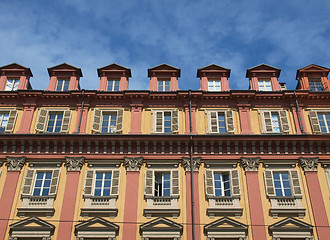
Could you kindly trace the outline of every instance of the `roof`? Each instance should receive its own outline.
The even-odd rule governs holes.
[[[208,65],[202,68],[199,68],[197,71],[197,77],[201,77],[201,73],[204,72],[208,72],[219,73],[224,72],[228,74],[227,78],[228,77],[230,76],[231,69],[226,68],[215,64],[211,64],[209,65]]]
[[[302,68],[298,69],[296,74],[296,78],[298,81],[299,75],[300,77],[301,73],[306,72],[311,72],[309,73],[313,72],[326,73],[328,76],[328,74],[330,70],[329,68],[323,67],[315,64],[311,64],[307,66]]]
[[[281,69],[274,67],[263,63],[258,65],[247,69],[246,76],[246,78],[250,77],[250,74],[253,72],[274,72],[276,73],[276,77],[279,77],[281,70]]]
[[[69,72],[73,71],[77,72],[80,77],[84,76],[83,75],[81,69],[74,66],[70,65],[66,63],[62,63],[62,64],[57,65],[53,67],[47,69],[49,74],[49,76],[51,76],[53,71],[59,70],[63,72],[67,71]]]
[[[97,69],[98,75],[100,77],[101,77],[101,73],[102,71],[113,72],[126,72],[128,73],[128,77],[132,77],[131,73],[131,69],[127,68],[116,63],[112,63],[112,64]]]
[[[154,67],[148,69],[148,77],[151,77],[151,73],[154,72],[175,72],[179,75],[177,76],[180,77],[181,69],[175,67],[168,64],[163,63],[163,64],[158,65]]]
[[[13,63],[0,67],[0,71],[3,70],[24,70],[28,72],[31,77],[33,77],[33,75],[30,69],[31,68],[28,68],[19,64],[15,63]]]

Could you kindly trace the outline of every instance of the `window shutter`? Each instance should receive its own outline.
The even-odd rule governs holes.
[[[87,170],[86,174],[84,190],[84,196],[90,195],[91,196],[92,196],[93,182],[94,175],[94,171],[92,170]]]
[[[281,124],[281,128],[282,132],[287,133],[290,131],[289,121],[288,120],[287,111],[283,110],[279,111],[279,112]]]
[[[218,127],[218,123],[217,119],[218,117],[218,113],[215,111],[210,111],[212,112],[208,112],[208,128],[210,133],[218,133],[219,131]]]
[[[28,196],[32,194],[33,182],[35,174],[35,170],[30,169],[26,171],[26,173],[23,186],[22,191],[22,195]]]
[[[99,109],[95,108],[94,111],[93,122],[92,127],[92,131],[97,132],[99,133],[101,128],[102,111]]]
[[[238,170],[232,170],[231,173],[231,180],[232,196],[239,196],[240,194],[240,190],[239,177]]]
[[[172,187],[171,185],[172,192],[171,196],[179,196],[180,194],[180,187],[179,183],[180,185],[179,176],[179,171],[177,170],[172,170],[171,173],[171,181]]]
[[[9,112],[9,116],[7,124],[5,130],[5,132],[13,132],[16,119],[17,115],[17,110],[12,110]]]
[[[40,109],[39,112],[39,113],[35,129],[40,132],[44,132],[45,130],[47,119],[48,114],[48,110],[44,109]]]
[[[162,133],[163,131],[163,116],[164,112],[158,111],[156,111],[154,116],[155,118],[153,119],[155,119],[153,132],[158,133]]]
[[[321,133],[321,129],[320,127],[318,118],[317,113],[316,111],[310,111],[309,114],[309,116],[312,128],[314,133]]]
[[[52,171],[52,177],[50,189],[49,196],[53,195],[54,196],[56,195],[59,181],[60,171],[61,170],[57,169]]]
[[[145,196],[153,196],[154,177],[154,173],[153,170],[146,170],[145,173]]]
[[[272,171],[269,170],[265,170],[264,173],[264,179],[266,191],[267,196],[275,196],[275,191],[273,177]]]
[[[178,110],[173,110],[171,113],[171,131],[172,133],[176,133],[179,132],[179,127],[178,114]]]
[[[207,197],[209,197],[214,196],[213,177],[213,171],[211,170],[205,170],[205,192]]]
[[[264,133],[271,133],[273,132],[272,121],[271,112],[269,111],[265,111],[261,114],[263,114],[263,124],[264,128],[263,126]]]
[[[234,133],[235,130],[234,125],[233,111],[229,110],[225,112],[226,123],[226,127],[227,133]]]
[[[112,171],[112,175],[111,192],[111,196],[118,196],[119,194],[119,185],[120,175],[120,171],[118,170],[114,170]]]
[[[69,130],[70,123],[71,117],[71,111],[69,110],[67,110],[63,112],[63,120],[62,125],[61,132],[68,132]]]
[[[123,117],[124,113],[123,109],[121,109],[117,111],[117,116],[116,131],[117,133],[122,131],[123,129]]]
[[[291,179],[292,189],[293,190],[292,194],[295,196],[301,196],[302,194],[300,183],[298,172],[297,170],[290,170]]]

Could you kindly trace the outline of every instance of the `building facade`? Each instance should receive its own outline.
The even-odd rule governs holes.
[[[76,239],[80,240],[97,239],[187,240],[196,239],[210,240],[223,239],[270,239],[274,240],[297,239],[330,239],[330,92],[328,74],[330,69],[316,65],[310,65],[297,71],[297,90],[287,90],[285,83],[279,83],[280,69],[264,64],[248,69],[246,75],[250,84],[249,90],[230,90],[229,85],[230,69],[213,64],[197,70],[197,76],[200,80],[200,90],[178,90],[178,83],[181,69],[165,64],[148,69],[150,80],[150,90],[129,90],[128,86],[131,70],[115,63],[98,69],[99,85],[98,90],[85,90],[80,88],[79,80],[83,75],[80,69],[65,63],[48,69],[50,78],[47,90],[33,90],[30,84],[31,70],[15,63],[0,68],[0,172],[0,239]]]

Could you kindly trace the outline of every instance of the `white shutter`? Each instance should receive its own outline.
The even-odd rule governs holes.
[[[52,177],[50,189],[49,194],[49,196],[54,196],[56,195],[59,181],[60,174],[60,170],[58,169],[52,171]]]
[[[93,122],[92,127],[92,131],[97,132],[97,133],[101,132],[101,127],[102,115],[102,111],[100,109],[96,109],[95,107],[94,111]]]
[[[119,194],[119,185],[120,175],[120,171],[118,170],[113,170],[112,173],[111,191],[111,196],[118,196]]]
[[[213,175],[213,171],[211,170],[205,170],[205,193],[207,197],[215,196],[214,195],[214,190]]]
[[[48,110],[44,109],[40,109],[39,112],[39,113],[35,129],[40,132],[44,132],[45,130],[46,125],[48,116]]]
[[[35,170],[30,169],[26,171],[26,173],[23,186],[22,188],[22,192],[21,192],[23,196],[28,196],[32,194],[33,185],[35,174]]]
[[[239,175],[238,170],[232,170],[231,172],[230,170],[231,177],[230,175],[231,183],[231,190],[232,196],[239,196],[241,192],[240,191]]]
[[[116,131],[117,133],[122,131],[123,129],[123,117],[124,113],[123,109],[121,109],[117,111],[117,116]]]
[[[309,116],[313,132],[316,133],[321,133],[321,130],[318,118],[317,112],[315,111],[310,111],[309,114]]]
[[[227,133],[234,133],[235,129],[234,124],[233,111],[229,110],[225,112],[226,125],[226,129]]]
[[[208,114],[208,129],[209,133],[217,133],[219,132],[218,125],[218,112],[214,111],[209,111]]]
[[[177,170],[172,170],[171,173],[171,189],[172,191],[171,196],[179,196],[180,194],[180,188],[179,171]]]
[[[152,170],[146,170],[145,173],[145,196],[153,196],[154,194],[154,189],[153,191],[154,183],[154,171]]]
[[[11,110],[9,113],[8,121],[6,126],[5,130],[6,134],[8,132],[13,132],[16,120],[17,114],[17,110]]]
[[[271,112],[269,111],[265,111],[263,112],[262,113],[263,132],[265,133],[271,133],[273,132],[272,119]]]
[[[179,132],[179,123],[178,110],[175,110],[171,111],[171,131],[172,133],[176,133]]]
[[[300,182],[298,172],[297,170],[290,170],[289,172],[291,177],[290,177],[292,189],[292,195],[297,196],[301,196],[302,194]]]
[[[279,111],[280,120],[281,124],[281,131],[285,133],[286,133],[290,132],[289,119],[288,121],[287,111],[283,110]]]
[[[71,118],[71,112],[70,110],[66,110],[64,111],[63,112],[63,119],[62,123],[61,132],[65,133],[69,131],[70,124]]]
[[[87,170],[85,180],[84,192],[84,196],[92,196],[93,192],[92,193],[93,188],[94,178],[94,171],[92,170]]]
[[[164,132],[163,127],[164,123],[163,122],[164,116],[164,112],[160,111],[156,111],[158,112],[155,112],[154,119],[155,119],[154,126],[154,132],[157,133],[162,133]]]
[[[273,174],[271,170],[265,170],[264,173],[264,179],[266,191],[267,196],[275,196],[275,191],[273,178]]]

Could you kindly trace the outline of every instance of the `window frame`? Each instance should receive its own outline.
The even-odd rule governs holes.
[[[107,82],[106,91],[120,91],[120,79],[107,79]],[[117,88],[118,86],[118,90],[116,90]],[[109,84],[110,83],[112,84]]]
[[[8,112],[8,117],[7,122],[5,127],[4,125],[4,131],[0,131],[0,133],[12,133],[14,131],[16,120],[17,120],[18,110],[9,108],[10,109],[0,109],[0,114],[7,114]],[[1,127],[3,119],[1,117],[0,122],[0,127]]]
[[[286,134],[290,133],[291,129],[290,122],[289,113],[288,115],[289,110],[285,109],[258,109],[259,117],[260,115],[261,127],[261,133],[266,134]],[[272,116],[274,112],[278,117],[279,128],[279,132],[275,132],[274,129],[274,125]]]
[[[63,92],[65,91],[69,91],[70,83],[70,79],[57,79],[55,91],[59,91]],[[59,86],[59,83],[61,83],[61,86]],[[60,89],[57,88],[61,87],[60,88]]]
[[[321,78],[308,78],[309,90],[312,91],[321,92],[319,91],[324,91],[324,86]],[[319,85],[318,87],[316,83],[319,83]],[[317,88],[320,87],[320,90]]]
[[[324,121],[327,128],[327,132],[322,132],[322,128],[319,119],[319,114],[330,114],[330,110],[322,109],[310,109],[309,112],[309,118],[311,126],[311,128],[313,133],[324,134],[329,134],[330,132],[330,125],[327,124],[327,121]]]
[[[36,131],[42,133],[68,133],[70,129],[71,119],[72,115],[72,111],[68,109],[58,109],[44,108],[40,108],[39,111],[35,128]],[[48,132],[48,127],[50,115],[53,113],[60,113],[62,112],[63,113],[63,117],[61,126],[61,130],[58,132]]]
[[[124,111],[125,113],[124,109],[107,109],[95,108],[94,111],[93,115],[92,130],[94,133],[105,134],[117,134],[122,132],[123,131],[123,127]],[[116,118],[116,130],[113,132],[102,132],[102,128],[104,119],[103,116],[106,115],[108,114],[106,113],[115,113],[117,117]],[[108,130],[109,130],[111,126],[110,122],[112,121],[109,121]]]
[[[18,87],[20,79],[18,78],[7,78],[7,80],[4,91],[17,91],[18,89]],[[8,88],[7,89],[9,82],[10,81],[14,81],[10,84],[12,85]]]
[[[171,90],[171,79],[169,78],[158,78],[157,81],[157,91],[164,92],[172,91]],[[168,90],[167,88],[168,86]],[[160,84],[161,83],[163,84]]]
[[[221,79],[208,79],[207,83],[208,85],[208,91],[213,92],[218,91],[222,91],[221,84]],[[219,81],[219,86],[217,86],[216,82],[217,84]],[[218,87],[219,87],[219,90],[215,89]],[[211,90],[210,88],[211,86]],[[211,83],[213,84],[210,84]]]
[[[179,132],[179,110],[175,109],[153,109],[151,110],[152,114],[153,122],[151,133],[168,134],[180,133]],[[171,132],[165,132],[165,117],[164,119],[165,114],[167,114],[170,113],[171,115],[171,120],[170,118],[171,124],[170,123],[171,128]],[[158,114],[161,114],[161,119],[159,120],[160,115]],[[161,128],[161,131],[158,131],[159,128]],[[161,125],[157,124],[160,123],[161,123]]]
[[[259,78],[258,81],[258,87],[259,91],[263,91],[267,92],[269,91],[273,91],[272,83],[270,78]],[[265,83],[267,82],[268,83],[269,81],[269,86]],[[266,87],[270,87],[270,90],[266,89],[268,88]],[[261,85],[260,83],[262,83],[262,87]]]
[[[231,134],[235,133],[235,129],[234,112],[233,110],[217,109],[206,109],[205,111],[207,124],[207,128],[206,132],[210,134]],[[225,131],[227,132],[221,133],[219,131],[219,114],[224,115],[224,123]],[[212,115],[214,115],[215,113],[216,119],[216,125],[215,127],[214,120],[212,122]],[[214,128],[216,128],[216,131],[213,131]]]

